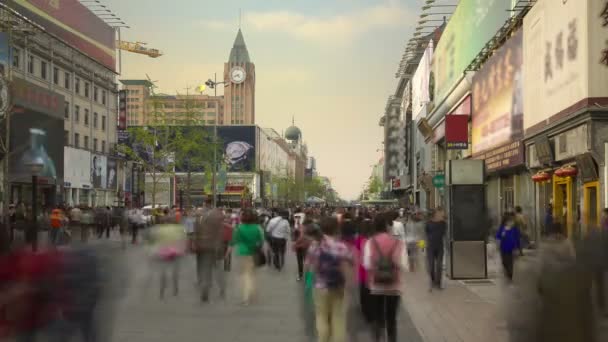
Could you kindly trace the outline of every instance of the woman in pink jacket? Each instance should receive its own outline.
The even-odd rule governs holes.
[[[396,318],[400,300],[402,285],[402,272],[410,269],[409,265],[406,245],[388,232],[391,225],[385,214],[378,214],[374,220],[374,227],[375,233],[365,244],[363,254],[363,266],[368,271],[368,284],[371,294],[371,308],[373,320],[373,328],[375,341],[397,342],[397,323]]]

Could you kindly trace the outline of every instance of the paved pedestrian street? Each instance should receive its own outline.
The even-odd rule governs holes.
[[[245,341],[252,342],[307,341],[302,317],[300,313],[300,283],[296,282],[295,257],[292,253],[288,255],[286,269],[281,273],[268,268],[260,269],[257,275],[257,283],[259,294],[257,302],[248,307],[239,306],[237,265],[233,265],[233,270],[229,277],[229,288],[227,301],[221,301],[216,288],[209,304],[202,304],[195,288],[195,268],[194,257],[190,256],[184,259],[181,265],[180,290],[178,297],[173,297],[170,288],[163,300],[159,300],[159,277],[147,260],[143,246],[134,247],[130,246],[125,253],[130,279],[125,296],[120,299],[114,317],[113,342],[164,342],[168,341],[183,342],[198,341],[235,342]],[[422,341],[406,310],[402,310],[400,317],[401,340],[415,342]],[[362,333],[360,341],[372,341]]]

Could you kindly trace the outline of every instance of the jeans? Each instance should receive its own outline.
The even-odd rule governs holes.
[[[160,298],[164,298],[164,293],[167,286],[167,273],[171,272],[172,279],[173,285],[173,294],[177,295],[179,291],[179,261],[180,260],[176,259],[171,261],[160,261]]]
[[[384,337],[387,336],[386,341],[391,342],[397,342],[397,322],[396,318],[400,300],[400,296],[390,295],[372,295],[373,317],[374,317],[373,328],[375,341],[385,341]]]
[[[513,253],[511,252],[512,253],[501,252],[501,258],[505,274],[508,280],[512,280],[513,278],[513,267],[514,262],[513,257]]]
[[[431,280],[431,286],[441,287],[442,278],[443,262],[443,246],[433,246],[428,248],[427,253],[428,269]]]
[[[346,342],[345,295],[344,288],[339,289],[315,289],[314,298],[317,333],[319,342]]]
[[[132,223],[131,226],[132,244],[136,244],[137,242],[138,232],[140,228],[141,225],[139,224]]]
[[[249,303],[251,300],[255,292],[255,265],[254,261],[253,256],[241,256],[240,265],[240,272],[242,284],[242,301],[245,303]]]
[[[303,277],[304,269],[304,260],[306,256],[307,250],[303,248],[298,248],[296,249],[296,253],[298,268],[298,277],[301,279]]]
[[[201,298],[204,302],[208,300],[210,291],[212,286],[213,278],[213,274],[215,270],[217,262],[217,251],[213,250],[204,250],[196,253],[197,274],[197,278],[201,291]],[[220,284],[221,290],[222,292],[224,288],[221,287],[222,284]]]
[[[284,264],[286,248],[287,241],[286,239],[278,238],[272,238],[272,245],[274,260],[274,265],[277,270],[282,270]]]
[[[373,319],[373,305],[371,292],[367,285],[363,284],[360,284],[360,296],[359,300],[360,306],[361,311],[364,318],[367,323],[371,323]]]

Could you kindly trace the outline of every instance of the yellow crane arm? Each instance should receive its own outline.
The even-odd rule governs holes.
[[[117,41],[117,45],[119,49],[135,53],[146,55],[152,58],[156,58],[161,56],[164,54],[159,50],[145,47],[146,43],[141,42],[137,42]]]

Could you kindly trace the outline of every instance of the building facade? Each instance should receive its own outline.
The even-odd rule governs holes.
[[[39,199],[40,203],[47,206],[63,203],[70,205],[107,205],[114,204],[119,190],[116,179],[108,183],[108,163],[112,166],[112,177],[118,177],[117,161],[112,153],[116,141],[117,111],[117,87],[115,83],[114,46],[114,30],[77,1],[62,2],[61,6],[71,6],[70,10],[88,20],[89,30],[86,34],[90,40],[98,42],[97,47],[88,49],[77,48],[78,42],[66,35],[61,28],[61,21],[51,14],[46,18],[35,15],[20,1],[9,1],[8,7],[2,9],[2,19],[12,18],[9,25],[14,25],[16,18],[29,18],[19,20],[31,29],[12,32],[5,42],[10,45],[10,60],[4,67],[5,77],[10,78],[14,93],[13,100],[21,104],[22,112],[11,113],[11,120],[21,128],[27,126],[30,133],[34,133],[46,122],[44,118],[29,120],[21,113],[43,112],[40,107],[51,108],[53,103],[43,99],[58,99],[61,108],[62,130],[56,131],[48,127],[40,130],[46,132],[40,137],[48,147],[49,160],[56,158],[55,167],[57,172],[54,181],[44,179]],[[31,183],[21,179],[13,183],[8,193],[9,202],[31,202]],[[88,175],[89,179],[102,172],[103,167],[104,182],[87,182],[80,179],[74,179],[75,175]],[[55,13],[45,5],[36,5],[38,11],[48,13]],[[51,145],[61,146],[55,156]],[[11,147],[17,147],[13,143],[20,140],[15,136]],[[32,94],[38,94],[39,100],[33,100]],[[80,162],[72,163],[75,157]],[[11,159],[10,164],[19,164]],[[59,169],[68,171],[60,174]],[[40,27],[44,27],[51,31],[45,31]],[[82,26],[75,30],[84,30]],[[33,139],[29,145],[35,144]],[[97,162],[103,159],[105,163]]]

